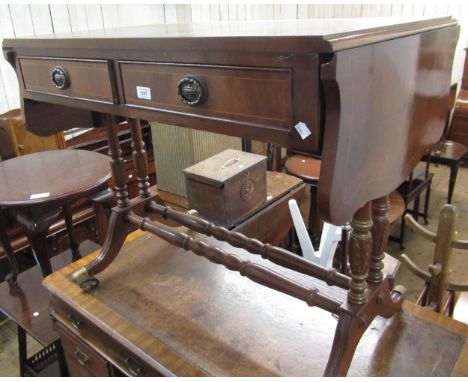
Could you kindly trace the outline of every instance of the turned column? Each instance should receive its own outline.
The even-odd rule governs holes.
[[[359,209],[354,215],[350,223],[351,229],[349,250],[350,248],[349,260],[351,272],[351,280],[350,289],[348,293],[348,302],[356,304],[364,304],[366,300],[365,294],[367,286],[366,279],[368,274],[368,270],[372,246],[372,242],[371,229],[372,225],[371,214],[371,203],[367,202],[364,206]]]
[[[116,116],[106,115],[106,127],[109,146],[108,154],[111,158],[111,169],[114,182],[114,191],[117,198],[117,205],[122,208],[128,207],[130,203],[128,191],[125,176],[125,172],[124,161],[122,156],[122,152],[118,138],[118,124]]]
[[[390,207],[388,194],[387,195],[372,201],[372,217],[373,225],[371,230],[372,238],[372,251],[367,281],[374,284],[382,283],[383,277],[383,267],[384,251],[388,241],[390,225],[387,213]]]
[[[142,136],[140,121],[135,119],[130,119],[128,122],[130,127],[132,142],[131,146],[133,151],[132,150],[132,154],[134,162],[136,169],[138,184],[139,191],[139,195],[143,198],[149,197],[150,193],[149,188],[150,186],[148,174],[148,166],[147,155],[145,149],[145,145]]]

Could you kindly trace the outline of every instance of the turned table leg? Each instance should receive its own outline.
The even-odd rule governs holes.
[[[16,218],[19,223],[24,227],[34,256],[41,270],[44,277],[52,273],[52,268],[50,260],[50,256],[48,247],[47,236],[49,229],[52,224],[58,217],[60,213],[60,208],[47,206],[45,206],[38,210],[31,208],[17,213]]]
[[[372,201],[372,218],[373,224],[371,229],[372,241],[372,250],[367,281],[374,284],[380,284],[383,280],[383,267],[384,251],[387,245],[390,227],[390,223],[387,214],[390,206],[388,194],[387,195]]]
[[[142,138],[141,128],[139,120],[131,119],[129,122],[132,139],[132,147],[133,151],[132,154],[134,162],[136,168],[139,191],[139,195],[144,199],[150,196],[149,186],[150,188],[148,173],[148,166],[147,155],[145,149],[145,145]]]
[[[350,252],[349,260],[351,273],[350,272],[351,280],[350,289],[348,293],[348,302],[356,304],[364,304],[366,301],[366,296],[365,294],[367,286],[366,279],[368,274],[368,270],[372,246],[372,242],[371,229],[372,225],[371,214],[371,203],[367,202],[364,206],[359,209],[354,215],[350,223],[351,227],[350,242],[349,248]]]
[[[108,154],[111,159],[110,165],[111,165],[112,176],[114,180],[114,191],[117,198],[117,203],[118,207],[125,208],[130,205],[129,196],[125,176],[125,170],[124,161],[122,156],[122,152],[118,138],[118,123],[115,116],[106,115],[106,127],[109,146]]]
[[[2,246],[9,262],[10,266],[10,273],[5,277],[10,286],[13,286],[17,284],[17,277],[19,273],[19,268],[8,236],[6,230],[6,220],[4,216],[4,211],[0,209],[0,243]]]

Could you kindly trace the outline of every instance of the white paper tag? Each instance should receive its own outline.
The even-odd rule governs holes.
[[[307,138],[310,134],[311,136],[311,132],[305,123],[302,122],[298,122],[295,126],[295,128],[303,140]]]
[[[142,99],[151,100],[151,90],[149,87],[137,86],[136,85],[137,97],[138,99]]]
[[[46,192],[46,193],[33,194],[30,196],[30,200],[35,199],[43,198],[48,197],[50,196],[50,192]]]

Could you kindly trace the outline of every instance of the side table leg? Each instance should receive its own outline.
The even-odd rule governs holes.
[[[4,250],[10,265],[11,272],[6,276],[7,283],[11,286],[15,286],[17,283],[17,277],[19,273],[19,269],[10,241],[6,232],[6,223],[4,215],[4,211],[0,210],[0,243]]]
[[[456,180],[458,171],[458,162],[457,162],[450,164],[450,171],[449,186],[447,202],[449,204],[451,204]]]
[[[27,342],[26,333],[24,329],[18,325],[17,328],[18,347],[19,357],[19,363],[20,377],[25,377],[25,365],[27,361]]]
[[[66,204],[62,205],[62,208],[67,229],[69,238],[70,246],[72,253],[72,260],[75,261],[81,258],[81,255],[79,249],[79,244],[75,237],[72,217],[72,213],[71,204]]]
[[[18,222],[24,227],[35,258],[40,267],[44,277],[52,273],[52,269],[50,261],[47,239],[47,234],[51,224],[59,217],[60,210],[55,207],[52,211],[42,214],[31,213],[31,215],[24,212],[19,212],[16,217]]]
[[[368,275],[369,265],[372,249],[372,239],[371,230],[373,223],[371,219],[371,202],[367,202],[364,206],[359,209],[354,215],[350,223],[351,227],[349,260],[351,272],[351,279],[350,289],[348,293],[348,302],[354,304],[364,304],[366,301],[366,292],[367,284],[366,280]]]

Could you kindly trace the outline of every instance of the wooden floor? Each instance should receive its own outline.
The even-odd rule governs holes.
[[[7,319],[0,323],[0,377],[12,377],[19,376],[17,334],[16,325]],[[430,208],[430,220],[428,228],[434,231],[437,229],[438,217],[441,208],[445,203],[448,185],[449,169],[444,166],[437,166],[432,165],[431,170],[434,174]],[[397,258],[404,252],[415,260],[422,268],[427,269],[433,255],[433,246],[414,234],[408,229],[405,251],[400,251],[397,244],[390,242],[386,252]],[[468,240],[468,167],[460,167],[453,202],[459,208],[458,229],[460,239]],[[402,266],[396,280],[398,284],[406,285],[408,292],[407,299],[414,302],[418,295],[423,283]],[[453,258],[453,278],[460,282],[468,282],[468,274],[466,258],[467,254],[460,251],[454,251]],[[461,298],[464,303],[456,313],[459,320],[468,323],[468,293]],[[42,347],[33,339],[28,336],[28,347],[29,355],[37,352]],[[301,210],[306,217],[308,209],[308,197],[301,204]],[[82,254],[90,253],[82,248]],[[398,225],[393,229],[398,230]]]

